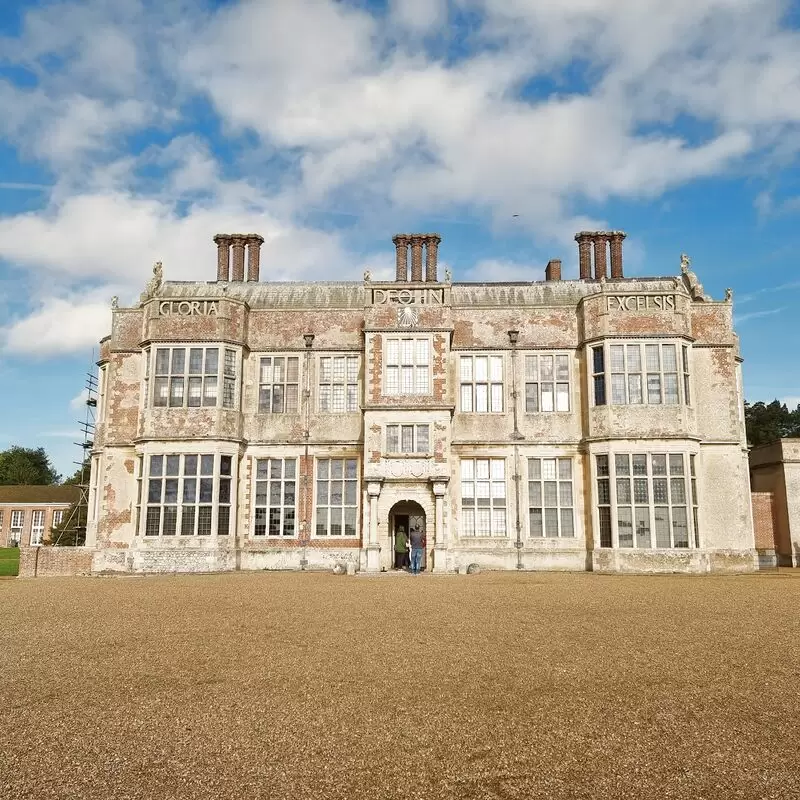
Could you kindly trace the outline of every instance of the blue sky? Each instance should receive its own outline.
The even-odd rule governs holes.
[[[625,229],[626,274],[678,275],[680,252],[687,252],[707,292],[718,298],[733,287],[737,328],[742,340],[746,398],[800,403],[800,327],[794,323],[800,295],[800,10],[795,3],[761,0],[277,0],[210,2],[197,0],[82,0],[78,2],[4,2],[0,7],[0,371],[3,382],[0,445],[45,446],[62,472],[72,472],[83,379],[110,324],[110,296],[134,303],[157,259],[163,261],[166,279],[215,278],[213,234],[246,229],[263,234],[262,279],[358,278],[367,266],[377,275],[391,275],[393,232],[434,229],[442,234],[441,257],[458,280],[541,279],[548,258],[562,257],[567,278],[578,274],[573,234],[584,227]]]

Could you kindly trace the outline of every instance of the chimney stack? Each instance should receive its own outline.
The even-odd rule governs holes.
[[[240,234],[232,234],[231,238],[233,254],[233,259],[231,280],[234,282],[244,282],[244,266],[245,246],[246,238]]]
[[[400,282],[404,282],[408,280],[408,251],[409,237],[404,234],[396,234],[392,240],[396,247],[396,281]]]
[[[611,231],[609,233],[611,260],[611,279],[624,277],[623,272],[622,247],[622,243],[626,236],[625,232],[619,231]]]
[[[247,282],[255,282],[259,281],[260,255],[260,248],[265,239],[257,234],[221,234],[214,235],[213,241],[217,244],[218,252],[217,281],[245,282],[245,247],[247,247]],[[233,248],[233,262],[231,275],[231,262],[230,253]]]
[[[588,231],[583,231],[575,234],[575,239],[578,243],[579,253],[579,276],[581,280],[591,278],[591,257],[593,233]]]
[[[396,281],[405,282],[409,280],[408,269],[408,249],[411,245],[411,281],[418,282],[423,282],[423,246],[425,250],[425,273],[424,280],[431,283],[438,282],[437,268],[438,264],[438,247],[441,242],[441,237],[435,233],[427,233],[425,234],[396,234],[392,240],[396,247]]]
[[[411,282],[421,282],[423,279],[422,253],[424,238],[421,234],[414,234],[410,237],[411,243],[412,260],[411,263]]]
[[[593,237],[594,253],[595,279],[605,279],[607,276],[607,260],[608,238],[605,232],[596,232]]]
[[[426,235],[426,282],[437,282],[438,248],[442,238],[436,233]]]
[[[552,259],[547,264],[545,272],[545,277],[546,281],[561,281],[561,272],[562,262],[558,259]]]
[[[248,255],[247,282],[259,282],[260,257],[260,247],[264,242],[264,238],[257,234],[251,234],[247,235]]]
[[[230,247],[231,241],[229,236],[225,234],[218,234],[214,236],[213,241],[217,244],[218,250],[218,259],[217,282],[223,281],[226,282],[230,280]]]
[[[583,231],[574,235],[579,247],[579,270],[581,279],[591,279],[592,251],[594,255],[594,277],[598,280],[607,278],[609,242],[610,243],[611,265],[611,278],[623,278],[622,249],[622,241],[627,237],[623,231]]]

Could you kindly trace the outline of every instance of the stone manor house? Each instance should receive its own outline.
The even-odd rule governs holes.
[[[747,571],[757,569],[744,424],[740,353],[732,322],[731,292],[722,301],[707,297],[684,255],[677,276],[624,278],[622,256],[624,232],[579,232],[579,279],[562,281],[560,260],[549,261],[542,281],[464,284],[438,272],[436,234],[396,235],[396,279],[282,284],[259,280],[260,235],[219,235],[216,281],[163,281],[160,262],[137,307],[113,307],[111,334],[101,342],[97,430],[92,459],[87,541],[95,571],[204,571],[246,569],[321,569],[344,563],[367,573],[392,568],[395,530],[419,525],[426,533],[426,569],[446,573],[477,564],[489,569],[631,571]]]

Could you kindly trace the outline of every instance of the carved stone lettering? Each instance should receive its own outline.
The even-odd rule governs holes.
[[[382,462],[384,473],[387,478],[427,478],[430,474],[430,467],[428,459],[396,459],[384,458]]]
[[[411,305],[415,304],[424,305],[444,305],[444,288],[429,288],[372,288],[372,304],[377,305],[390,304]]]
[[[160,316],[214,316],[218,315],[218,301],[200,300],[192,300],[174,301],[165,300],[160,302],[158,307]]]
[[[676,307],[675,295],[607,295],[606,300],[607,312],[663,311],[674,311]]]

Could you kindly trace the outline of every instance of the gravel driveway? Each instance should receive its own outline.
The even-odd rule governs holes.
[[[785,798],[800,797],[800,570],[775,573],[732,577],[634,577],[541,573],[452,576],[337,577],[329,574],[252,573],[188,576],[0,580],[0,796],[10,798],[402,798]]]

